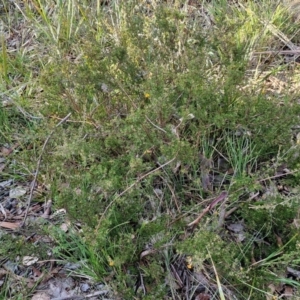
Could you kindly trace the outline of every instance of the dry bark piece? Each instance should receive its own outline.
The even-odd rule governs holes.
[[[17,223],[5,222],[0,222],[0,227],[7,228],[5,229],[10,229],[14,230],[20,227],[20,223],[16,222]]]

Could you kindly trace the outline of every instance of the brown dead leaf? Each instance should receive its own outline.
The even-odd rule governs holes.
[[[19,145],[18,143],[15,144],[10,147],[8,147],[2,146],[0,149],[0,155],[5,156],[7,156],[11,154]]]
[[[43,273],[35,267],[33,266],[32,265],[32,270],[34,278],[36,279],[42,276]]]
[[[286,285],[284,286],[284,290],[283,294],[286,298],[291,297],[295,296],[294,295],[294,291],[292,286]]]
[[[210,296],[208,294],[204,293],[202,293],[198,294],[195,298],[195,300],[210,300]]]
[[[0,152],[2,156],[8,156],[13,150],[11,148],[3,147],[5,146],[1,147]]]

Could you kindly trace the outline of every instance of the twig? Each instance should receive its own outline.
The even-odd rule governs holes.
[[[218,151],[216,147],[212,145],[212,148],[224,159],[228,162],[229,162],[228,158],[227,158],[219,151]]]
[[[175,160],[176,157],[174,157],[174,158],[164,164],[140,177],[132,184],[125,189],[124,191],[119,194],[108,204],[99,220],[99,221],[95,230],[97,232],[104,217],[109,208],[114,204],[117,199],[121,197],[129,190],[142,180],[153,173],[161,169]]]
[[[97,291],[87,295],[72,295],[63,297],[53,298],[51,299],[54,300],[82,300],[98,296],[106,294],[110,293],[109,292],[108,290],[105,290],[101,291]]]
[[[32,199],[35,186],[37,181],[37,177],[39,172],[40,167],[43,154],[48,143],[51,137],[54,133],[56,128],[66,121],[70,116],[71,114],[70,112],[66,117],[61,120],[50,133],[44,143],[42,148],[40,156],[39,156],[33,181],[32,180],[29,197],[27,203],[27,207],[25,213],[24,218],[20,226],[21,227],[23,227],[25,224],[30,206]]]
[[[238,206],[236,206],[234,207],[225,213],[225,220],[227,218],[235,211],[240,207]]]
[[[212,201],[210,205],[206,207],[198,217],[193,221],[186,226],[191,227],[192,227],[193,230],[198,224],[204,215],[210,210],[214,207],[220,202],[226,199],[226,198],[228,194],[226,191],[223,191],[216,199]]]
[[[239,206],[236,206],[232,208],[225,213],[225,219],[226,219],[234,212],[238,209],[239,209]],[[258,195],[259,197],[259,193],[261,192],[258,192],[254,194],[248,199],[247,198],[247,202],[249,202],[256,198]]]
[[[97,129],[100,127],[95,123],[87,121],[72,120],[68,120],[68,122],[73,123],[87,124],[93,126]],[[49,117],[56,120],[64,120],[60,118],[55,116],[55,115]]]
[[[172,264],[170,264],[170,267],[172,271],[173,275],[175,277],[176,283],[180,286],[178,287],[183,288],[184,284],[181,279],[174,265]]]
[[[141,287],[143,291],[143,294],[145,297],[146,293],[146,289],[144,284],[143,275],[142,275],[140,270],[138,270],[140,276],[139,280],[140,278],[140,282],[139,286],[137,285],[135,293],[137,293],[139,287]]]
[[[166,134],[168,133],[166,131],[155,124],[146,116],[145,117],[149,123],[159,130]]]
[[[161,179],[165,182],[169,189],[172,195],[171,199],[174,200],[175,204],[176,207],[179,213],[180,213],[180,209],[178,204],[177,197],[173,189],[168,182],[164,177],[160,176]]]
[[[272,176],[262,179],[258,180],[258,182],[261,182],[277,178],[284,177],[284,176],[293,174],[297,172],[299,172],[298,168],[297,170],[292,171],[285,173]]]
[[[254,55],[269,54],[277,54],[275,55],[280,54],[298,54],[300,53],[300,49],[298,50],[275,50],[265,51],[257,52],[253,52]]]

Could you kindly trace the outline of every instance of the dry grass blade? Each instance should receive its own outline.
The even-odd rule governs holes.
[[[272,34],[278,38],[291,50],[295,51],[300,49],[300,47],[295,45],[285,34],[274,25],[272,24],[268,24],[264,22],[263,22],[266,27]]]
[[[223,290],[218,274],[212,258],[210,252],[208,251],[212,264],[214,272],[216,277],[217,283],[219,294],[221,300],[226,300],[225,297]]]

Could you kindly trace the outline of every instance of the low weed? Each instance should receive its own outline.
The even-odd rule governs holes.
[[[292,260],[298,268],[296,255],[299,239],[293,223],[297,218],[297,194],[283,195],[269,192],[278,171],[272,165],[279,152],[288,153],[283,160],[294,169],[283,181],[295,187],[298,178],[296,149],[291,140],[299,118],[298,92],[293,81],[297,73],[297,67],[284,61],[270,49],[281,49],[284,43],[281,32],[290,37],[297,35],[286,8],[271,1],[232,4],[227,1],[217,1],[192,4],[188,1],[116,1],[69,1],[53,3],[34,0],[16,4],[9,18],[22,18],[36,39],[30,50],[24,42],[15,53],[2,42],[0,75],[4,83],[1,93],[13,98],[18,113],[24,117],[28,134],[17,138],[24,146],[16,158],[30,170],[34,170],[41,146],[55,125],[71,112],[71,118],[56,130],[45,151],[38,180],[47,187],[47,197],[53,199],[56,208],[65,208],[72,221],[82,225],[82,231],[68,234],[56,231],[50,233],[56,241],[55,254],[62,258],[82,262],[81,272],[97,280],[108,278],[108,282],[123,299],[132,299],[136,293],[149,297],[178,299],[182,297],[189,299],[200,293],[194,280],[191,290],[182,295],[185,283],[172,282],[175,266],[183,265],[189,277],[192,271],[186,267],[184,256],[191,256],[194,274],[206,274],[207,281],[201,283],[218,299],[265,299],[269,284],[276,278],[283,281],[285,276],[278,275]],[[186,228],[224,189],[229,195],[225,202],[208,211],[201,221],[201,225],[191,232]],[[7,111],[0,109],[1,136],[11,135]],[[237,234],[229,230],[230,224],[242,224],[243,230]],[[274,77],[283,79],[283,87],[273,86]],[[22,85],[17,94],[11,92]]]

